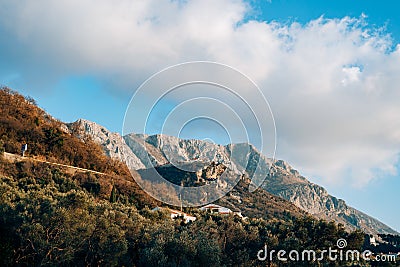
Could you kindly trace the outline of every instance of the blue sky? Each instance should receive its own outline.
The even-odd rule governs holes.
[[[143,3],[128,1],[112,4],[107,1],[60,1],[56,4],[45,0],[38,2],[20,1],[16,3],[0,0],[0,82],[36,99],[39,105],[55,117],[67,122],[83,118],[97,122],[116,132],[121,132],[125,110],[136,88],[151,75],[170,65],[192,60],[209,60],[231,65],[253,78],[265,93],[276,118],[278,137],[277,156],[286,160],[313,181],[326,187],[330,193],[344,199],[353,206],[380,219],[400,231],[400,215],[394,205],[398,202],[397,193],[400,188],[400,177],[398,173],[400,145],[399,100],[399,85],[400,57],[396,49],[400,39],[400,3],[396,1],[379,2],[370,0],[300,1],[249,1],[245,2],[229,0],[215,1],[190,1],[178,3],[174,1],[150,1]],[[196,121],[182,132],[183,137],[208,138],[224,143],[227,138],[220,138],[221,130]]]
[[[386,1],[379,3],[373,0],[360,0],[348,1],[344,0],[330,1],[324,1],[312,0],[306,1],[302,0],[298,1],[294,0],[283,0],[279,1],[249,1],[256,6],[259,13],[257,18],[261,19],[283,21],[294,20],[305,23],[322,15],[329,17],[341,17],[346,16],[357,17],[363,14],[367,15],[370,23],[379,27],[385,26],[395,39],[399,41],[400,35],[400,19],[397,13],[400,3],[394,0],[390,1]]]

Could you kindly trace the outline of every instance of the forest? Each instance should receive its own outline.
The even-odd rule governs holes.
[[[244,220],[238,217],[212,214],[195,210],[188,211],[198,219],[194,222],[186,224],[180,219],[173,220],[165,213],[151,211],[149,207],[139,208],[122,198],[118,200],[98,198],[93,190],[86,190],[76,179],[55,168],[50,168],[43,164],[35,164],[27,162],[10,163],[1,159],[1,169],[7,172],[1,177],[0,186],[1,197],[0,206],[1,215],[0,226],[1,266],[8,266],[151,266],[264,266],[265,262],[258,261],[256,253],[266,245],[277,250],[282,249],[316,249],[335,246],[337,238],[345,238],[348,243],[348,248],[361,249],[364,241],[364,234],[359,231],[348,233],[341,227],[332,222],[318,221],[310,217],[296,218],[287,221],[275,220],[268,221],[255,218]],[[315,266],[310,262],[297,262],[287,266]],[[332,262],[326,261],[327,266],[345,266],[345,262]]]

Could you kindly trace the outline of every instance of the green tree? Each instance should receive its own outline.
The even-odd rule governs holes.
[[[117,190],[115,186],[116,185],[113,185],[110,196],[110,202],[113,203],[117,202],[118,199],[118,195]]]

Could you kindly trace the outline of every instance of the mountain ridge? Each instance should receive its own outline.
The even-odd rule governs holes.
[[[240,144],[220,145],[194,139],[184,140],[177,137],[157,134],[149,135],[132,133],[121,137],[136,157],[140,160],[142,164],[131,165],[127,162],[128,167],[137,170],[137,166],[148,168],[156,167],[171,163],[188,162],[198,160],[227,164],[234,172],[251,177],[257,167],[269,170],[261,187],[266,191],[289,201],[301,209],[320,219],[331,220],[343,224],[348,230],[360,229],[370,234],[398,234],[397,232],[382,222],[354,208],[347,205],[345,201],[329,194],[325,188],[309,181],[286,162],[282,160],[274,160],[266,157],[250,144]],[[117,144],[103,138],[107,136],[111,136],[88,130],[87,134],[106,149],[119,150],[111,146]],[[244,158],[230,157],[235,149],[248,152]],[[97,124],[86,120],[77,120],[81,126]],[[109,157],[124,159],[117,153],[109,153]],[[115,132],[113,136],[119,136]],[[121,141],[120,145],[124,145]]]

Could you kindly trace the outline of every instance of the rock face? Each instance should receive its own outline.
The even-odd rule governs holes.
[[[361,229],[368,233],[376,235],[377,233],[394,234],[399,234],[388,226],[377,220],[347,205],[344,200],[332,196],[322,187],[310,182],[299,174],[296,170],[292,169],[288,164],[282,161],[276,161],[269,176],[262,187],[267,191],[290,201],[298,207],[308,212],[316,217],[330,221],[332,220],[338,223],[342,223],[348,230]]]
[[[117,133],[112,133],[105,128],[93,122],[82,119],[80,119],[73,123],[66,125],[71,132],[73,132],[82,139],[89,136],[92,140],[101,145],[106,154],[110,157],[124,162],[129,166],[134,169],[140,169],[145,168],[144,164],[141,161],[132,151],[127,145],[122,137]]]
[[[206,166],[202,169],[196,172],[197,179],[199,180],[201,179],[205,181],[210,180],[216,180],[221,177],[221,175],[225,172],[226,168],[226,166],[221,163],[222,164],[218,164],[214,162],[213,161],[210,165]]]
[[[321,186],[311,183],[296,170],[283,160],[273,160],[264,156],[254,146],[247,144],[236,144],[224,146],[198,140],[183,140],[176,137],[161,135],[130,134],[123,137],[115,133],[111,133],[101,126],[89,121],[80,120],[68,126],[70,129],[75,128],[81,129],[82,136],[86,134],[102,145],[104,150],[110,157],[122,160],[132,169],[146,169],[169,165],[180,166],[184,169],[197,165],[191,163],[200,162],[205,165],[209,165],[213,162],[227,167],[230,172],[257,180],[259,182],[264,180],[261,187],[266,191],[289,201],[301,209],[321,219],[332,220],[338,223],[342,223],[347,229],[361,229],[368,233],[399,234],[383,223],[347,205],[344,200],[338,199],[331,195]],[[187,169],[186,171],[196,172],[198,169]],[[216,170],[208,169],[210,176]],[[259,172],[256,166],[263,171]]]
[[[138,157],[142,159],[146,168],[156,167],[168,163],[172,163],[176,164],[194,161],[209,162],[213,161],[215,162],[224,163],[229,162],[229,154],[225,147],[223,146],[197,140],[182,140],[176,137],[163,135],[152,135],[152,136],[137,134],[130,134],[123,137],[126,143]]]
[[[229,169],[239,174],[247,173],[252,176],[255,171],[259,162],[259,169],[263,169],[266,175],[273,161],[260,153],[254,146],[245,143],[239,144],[235,144],[223,146],[200,140],[184,140],[176,137],[163,135],[154,135],[150,136],[141,134],[130,134],[123,137],[125,142],[140,159],[147,168],[157,167],[171,162],[175,165],[179,165],[183,163],[196,162],[210,163],[212,162],[224,164]]]

